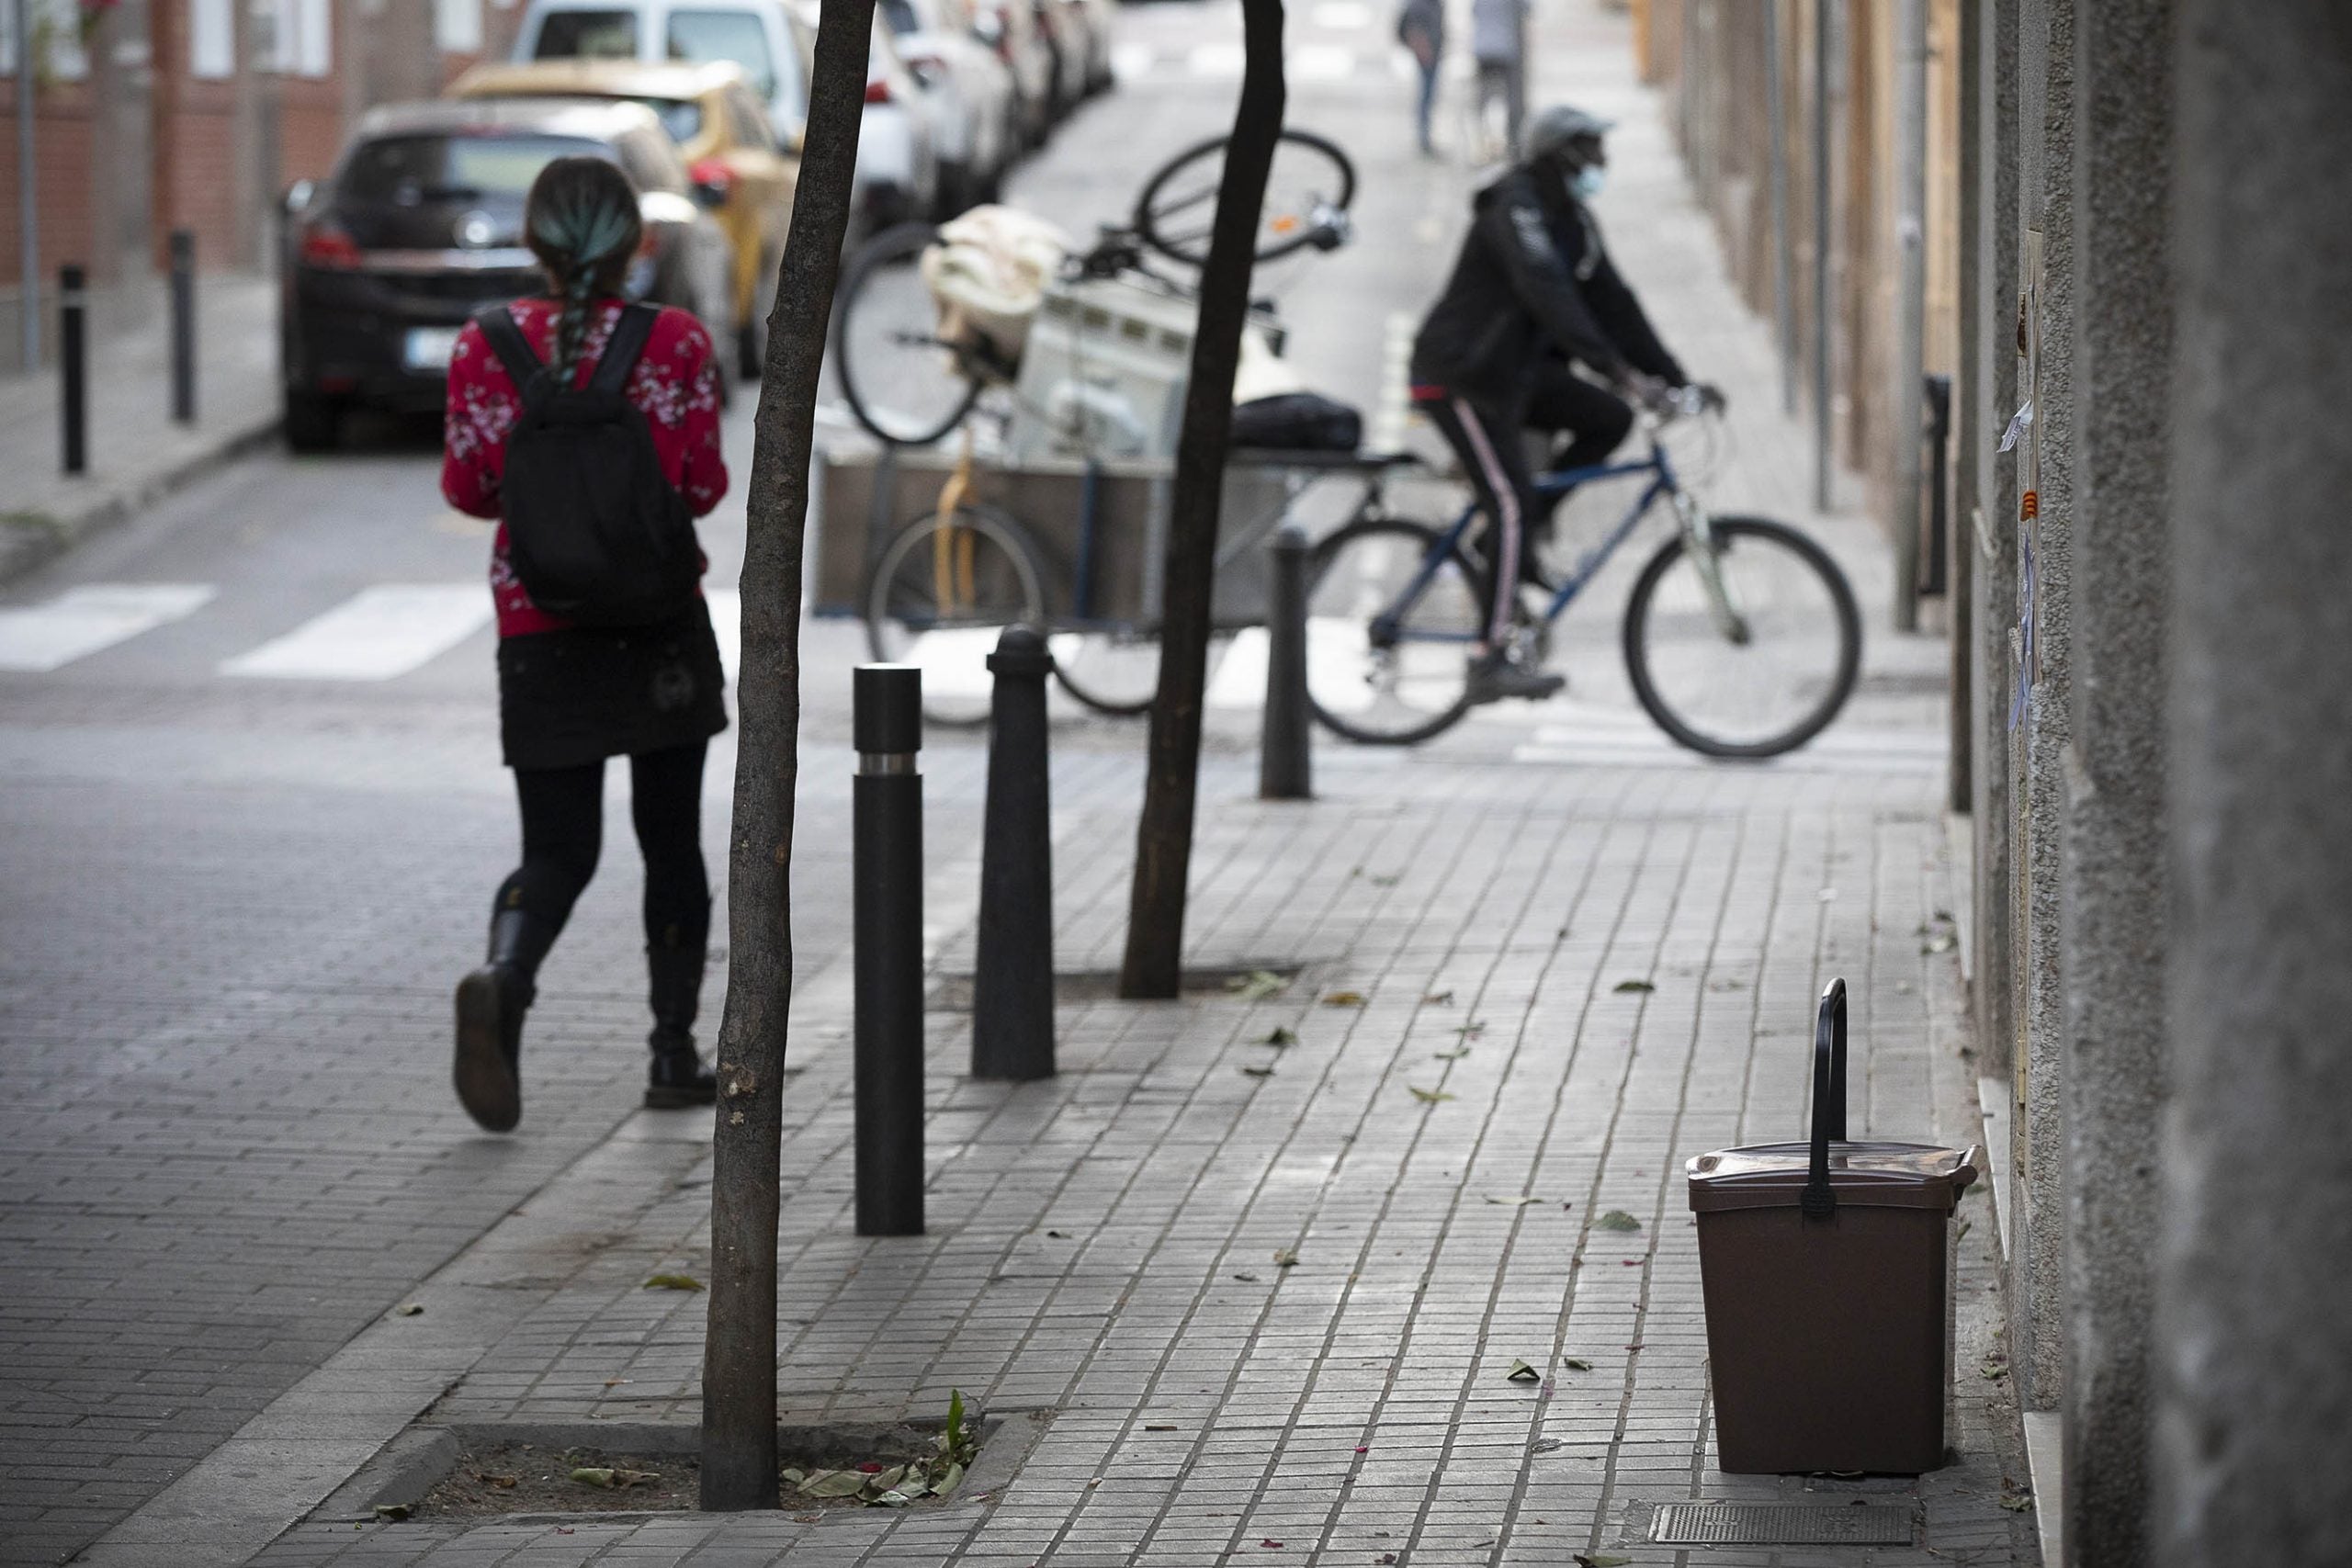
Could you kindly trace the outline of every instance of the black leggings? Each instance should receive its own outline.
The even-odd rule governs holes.
[[[1503,404],[1472,399],[1432,387],[1416,388],[1416,403],[1445,436],[1464,466],[1488,525],[1482,538],[1488,611],[1486,641],[1498,648],[1511,626],[1529,531],[1547,525],[1553,502],[1537,495],[1521,432],[1534,431],[1566,439],[1558,442],[1549,462],[1556,469],[1599,465],[1623,442],[1633,423],[1632,409],[1611,391],[1577,377],[1562,363],[1539,368],[1515,401]]]
[[[707,941],[710,899],[700,840],[701,784],[707,742],[631,756],[632,817],[646,864],[643,915],[649,946],[700,951]],[[560,930],[595,871],[600,852],[604,767],[602,760],[566,768],[514,770],[522,822],[522,863],[501,886],[495,908],[527,910]]]

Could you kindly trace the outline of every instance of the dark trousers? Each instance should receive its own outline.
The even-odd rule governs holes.
[[[633,825],[646,863],[643,916],[649,947],[701,951],[707,942],[710,897],[700,839],[701,788],[707,741],[630,756]],[[522,863],[499,890],[496,909],[525,909],[559,931],[594,873],[600,854],[604,761],[567,767],[514,770],[522,823]]]
[[[1543,370],[1514,404],[1473,398],[1430,387],[1416,388],[1415,401],[1444,435],[1468,475],[1487,526],[1482,539],[1489,615],[1486,636],[1488,647],[1499,647],[1514,618],[1516,588],[1529,545],[1529,530],[1548,524],[1550,503],[1536,495],[1521,432],[1532,430],[1567,440],[1558,444],[1551,463],[1555,469],[1603,463],[1630,430],[1634,412],[1622,399],[1558,365]]]

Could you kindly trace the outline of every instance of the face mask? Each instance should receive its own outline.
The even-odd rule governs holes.
[[[1578,169],[1570,181],[1571,189],[1580,200],[1589,201],[1600,194],[1605,183],[1605,170],[1600,165],[1589,164]]]

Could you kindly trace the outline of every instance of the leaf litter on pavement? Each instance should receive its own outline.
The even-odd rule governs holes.
[[[461,1453],[455,1469],[399,1517],[480,1518],[525,1514],[691,1511],[699,1507],[699,1462],[695,1453],[645,1453],[504,1442]],[[785,1455],[779,1476],[779,1507],[900,1507],[948,1498],[961,1483],[978,1450],[978,1434],[959,1392],[953,1392],[944,1421],[934,1430],[905,1425],[872,1439],[872,1450],[860,1454],[833,1444]]]

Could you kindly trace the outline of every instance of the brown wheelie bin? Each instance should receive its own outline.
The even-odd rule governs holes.
[[[1823,994],[1814,1050],[1810,1141],[1731,1148],[1700,1156],[1688,1162],[1690,1208],[1696,1213],[1720,1469],[1729,1472],[1851,1472],[1920,1473],[1945,1462],[1944,1422],[1951,1383],[1949,1220],[1961,1193],[1977,1177],[1982,1151],[1904,1143],[1845,1140],[1846,998],[1842,979]]]

